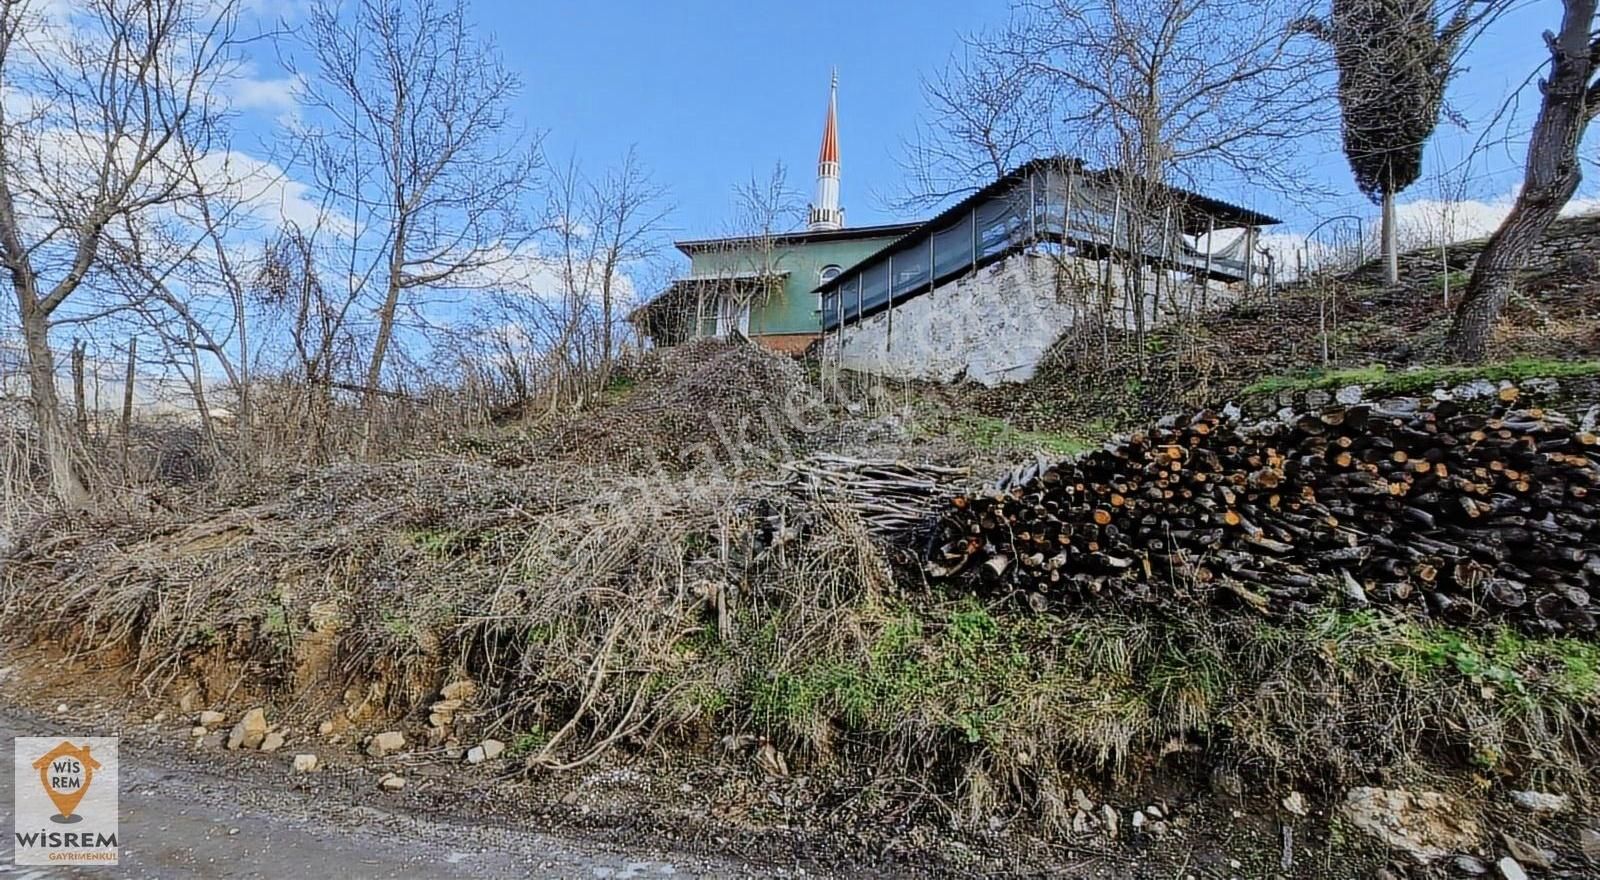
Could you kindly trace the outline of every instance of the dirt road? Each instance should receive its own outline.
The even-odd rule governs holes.
[[[0,825],[6,836],[0,855],[0,878],[111,877],[152,878],[402,878],[594,878],[600,880],[683,878],[817,877],[803,869],[751,865],[648,849],[623,848],[505,825],[451,820],[372,802],[375,798],[332,788],[300,789],[255,767],[210,765],[173,751],[142,747],[126,738],[121,748],[120,837],[125,842],[120,865],[113,869],[38,869],[12,865],[13,795],[11,737],[60,732],[48,719],[0,705],[0,730],[5,768],[0,778]]]

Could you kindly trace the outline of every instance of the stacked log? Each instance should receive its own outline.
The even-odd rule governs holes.
[[[1448,401],[1335,407],[1247,428],[1209,412],[1168,420],[1077,459],[1028,467],[976,493],[955,496],[928,538],[925,567],[928,574],[985,594],[1017,593],[1040,611],[1102,599],[1151,602],[1242,604],[1271,615],[1287,615],[1332,601],[1405,607],[1451,622],[1507,621],[1537,631],[1591,633],[1597,626],[1592,597],[1600,598],[1600,438],[1555,412],[1514,408],[1516,389],[1507,389],[1495,407],[1474,414]]]

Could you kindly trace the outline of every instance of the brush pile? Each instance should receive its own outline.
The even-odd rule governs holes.
[[[1168,420],[1099,451],[1053,465],[1033,464],[979,493],[955,497],[928,539],[926,571],[984,594],[1020,593],[1039,610],[1103,600],[1190,604],[1237,601],[1273,616],[1294,613],[1337,597],[1356,605],[1402,606],[1451,622],[1508,621],[1534,631],[1593,633],[1600,594],[1600,442],[1590,426],[1578,426],[1555,412],[1512,408],[1517,391],[1507,388],[1489,412],[1467,413],[1450,402],[1391,401],[1381,405],[1331,408],[1245,429],[1212,413]]]
[[[788,457],[806,440],[807,430],[817,419],[822,406],[800,365],[789,358],[768,352],[746,342],[706,339],[650,357],[629,372],[636,385],[612,403],[561,422],[527,448],[498,460],[502,466],[544,464],[553,459],[628,473],[682,472],[709,465],[736,467],[746,462]]]
[[[782,464],[783,478],[771,485],[802,499],[844,504],[856,512],[870,533],[891,542],[923,531],[940,502],[970,477],[970,469],[888,459],[859,459],[828,453],[817,453],[801,460]]]

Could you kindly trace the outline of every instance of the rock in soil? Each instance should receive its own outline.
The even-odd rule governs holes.
[[[459,701],[463,703],[472,699],[477,694],[477,686],[472,680],[459,680],[445,685],[440,691],[441,699]]]
[[[225,720],[225,715],[220,712],[212,710],[206,710],[199,713],[197,720],[198,724],[209,728],[221,725]]]
[[[1593,828],[1583,828],[1578,831],[1578,836],[1580,849],[1586,859],[1592,862],[1600,863],[1600,831]]]
[[[295,755],[293,761],[293,770],[297,773],[310,773],[316,771],[318,767],[318,757],[314,754],[304,753]]]
[[[268,725],[262,708],[256,708],[250,710],[233,728],[229,735],[227,746],[228,750],[255,749],[259,747],[268,733]]]
[[[366,750],[368,755],[375,758],[381,758],[405,748],[406,741],[402,731],[384,731],[373,736],[369,742]]]
[[[282,733],[274,731],[267,734],[263,739],[260,745],[260,749],[265,752],[274,752],[281,748],[286,742],[286,738]]]
[[[1513,802],[1523,809],[1536,813],[1556,813],[1564,811],[1569,805],[1570,801],[1568,797],[1564,795],[1533,791],[1512,791],[1511,796]]]
[[[1283,798],[1282,804],[1285,810],[1294,815],[1302,817],[1307,816],[1308,810],[1303,795],[1297,791],[1293,791]]]
[[[1350,790],[1340,808],[1341,815],[1352,824],[1393,848],[1407,853],[1420,862],[1426,863],[1469,848],[1474,845],[1480,835],[1477,823],[1448,795],[1435,792],[1410,792],[1405,790],[1363,787]]]
[[[476,764],[499,757],[504,751],[506,746],[503,742],[492,739],[486,739],[479,745],[473,747],[467,751],[465,759],[469,764]]]
[[[1212,770],[1210,780],[1211,787],[1214,792],[1233,798],[1241,798],[1243,791],[1243,781],[1237,772],[1223,765],[1217,765]]]
[[[379,787],[386,791],[399,791],[405,787],[406,781],[403,777],[393,773],[386,773],[379,779]]]
[[[1517,861],[1510,857],[1504,857],[1497,864],[1497,868],[1503,880],[1528,880],[1528,875]]]
[[[1502,831],[1501,837],[1508,852],[1517,862],[1528,865],[1541,870],[1549,870],[1553,865],[1556,856],[1554,852],[1538,847]]]

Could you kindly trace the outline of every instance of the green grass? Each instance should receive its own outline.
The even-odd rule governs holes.
[[[954,434],[977,448],[986,450],[1035,449],[1062,456],[1073,455],[1091,448],[1092,444],[1079,436],[1057,433],[1021,430],[1002,419],[986,416],[969,414],[958,419],[953,426]]]
[[[1553,773],[1582,769],[1561,737],[1574,735],[1600,707],[1600,646],[1566,638],[1532,638],[1507,629],[1472,630],[1410,622],[1371,612],[1326,610],[1301,620],[1275,623],[1240,615],[1191,614],[1132,618],[1111,610],[1058,617],[998,613],[966,599],[934,608],[895,604],[863,626],[867,638],[859,650],[794,652],[769,621],[765,646],[750,645],[743,685],[716,709],[724,719],[745,714],[763,731],[802,739],[839,728],[886,743],[905,738],[977,749],[1003,764],[1018,754],[1054,754],[1060,760],[1123,766],[1136,754],[1174,740],[1200,738],[1249,759],[1304,773],[1331,765],[1345,772],[1381,763],[1399,765],[1452,751],[1477,767],[1536,766]],[[1398,738],[1374,737],[1379,730],[1417,731]]]
[[[625,399],[636,389],[638,382],[633,376],[618,374],[610,377],[600,396],[600,403],[607,405],[618,403]]]
[[[1454,270],[1438,273],[1432,280],[1432,286],[1436,289],[1441,290],[1463,291],[1471,279],[1471,272],[1467,270]]]
[[[1311,371],[1300,375],[1267,377],[1247,386],[1242,393],[1249,395],[1264,395],[1316,389],[1335,389],[1351,385],[1363,386],[1369,393],[1408,394],[1429,391],[1439,387],[1479,379],[1516,382],[1536,378],[1566,378],[1600,376],[1600,361],[1566,361],[1531,359],[1521,359],[1478,366],[1435,366],[1392,372],[1379,363],[1367,367]]]

